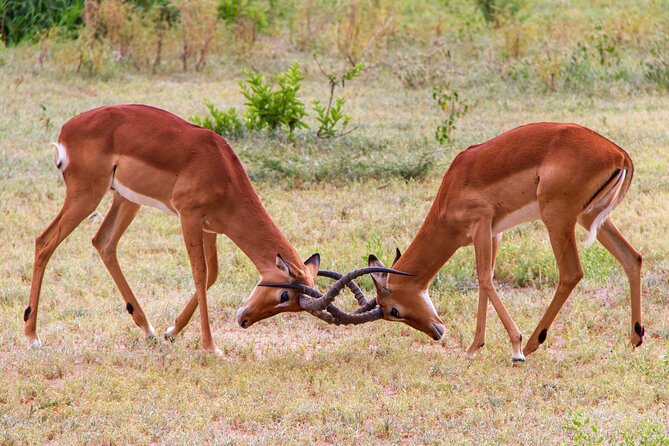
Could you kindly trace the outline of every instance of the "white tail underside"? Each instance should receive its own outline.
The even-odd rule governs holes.
[[[585,248],[589,247],[595,240],[599,229],[611,212],[617,203],[626,175],[626,169],[621,169],[621,171],[617,178],[616,183],[602,199],[592,205],[590,209],[596,208],[598,204],[608,203],[608,205],[596,216],[591,225],[589,235],[585,242]]]
[[[65,146],[57,142],[51,143],[56,147],[57,151],[56,166],[61,172],[64,172],[69,163],[69,157]]]

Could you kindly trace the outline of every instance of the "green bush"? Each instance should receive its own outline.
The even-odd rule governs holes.
[[[220,0],[217,7],[218,18],[231,25],[236,23],[240,20],[245,20],[250,22],[255,25],[257,31],[262,32],[268,25],[266,5],[262,4],[258,1],[250,0]]]
[[[213,131],[225,137],[238,138],[244,136],[245,126],[235,109],[232,107],[225,111],[218,109],[211,101],[205,100],[205,105],[209,111],[210,116],[200,117],[194,116],[189,119],[196,124]]]
[[[15,45],[25,40],[36,40],[43,31],[56,27],[62,29],[65,33],[75,37],[77,28],[83,23],[81,15],[85,0],[0,0],[0,31],[2,39],[8,46]]]
[[[245,104],[247,108],[245,115],[246,125],[249,130],[256,131],[266,130],[273,132],[280,130],[286,133],[290,138],[294,138],[296,129],[308,127],[303,120],[306,114],[304,103],[299,99],[298,94],[303,78],[299,63],[295,62],[284,72],[275,76],[276,88],[266,81],[262,74],[252,71],[244,71],[246,79],[239,84],[246,100]]]

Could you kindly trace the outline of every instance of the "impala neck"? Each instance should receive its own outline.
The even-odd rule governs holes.
[[[390,275],[389,282],[393,285],[404,283],[409,283],[421,290],[426,290],[441,268],[462,244],[460,235],[457,231],[451,230],[448,224],[438,219],[438,209],[433,205],[418,233],[401,257],[393,267],[398,270],[408,272],[416,276],[408,276]]]
[[[235,211],[235,216],[230,218],[235,224],[227,227],[225,233],[249,258],[254,264],[261,276],[267,272],[276,270],[276,255],[280,254],[282,258],[301,270],[303,269],[303,262],[294,248],[277,227],[263,206],[258,196],[253,192],[253,196],[246,199],[239,199]]]

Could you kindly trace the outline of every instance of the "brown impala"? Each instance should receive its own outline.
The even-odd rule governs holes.
[[[271,286],[255,288],[237,315],[239,324],[246,328],[256,321],[281,312],[306,310],[331,323],[359,323],[378,318],[379,309],[366,302],[352,280],[367,273],[393,270],[374,268],[359,269],[344,276],[331,272],[338,280],[326,295],[314,300],[293,288],[298,285],[307,286],[312,291],[320,260],[316,253],[303,263],[295,250],[275,225],[265,210],[238,158],[222,137],[160,109],[142,105],[120,105],[95,109],[78,115],[63,125],[58,141],[56,166],[62,173],[67,188],[63,208],[35,242],[35,256],[29,304],[24,313],[25,333],[32,347],[41,345],[36,330],[39,296],[45,268],[56,247],[96,208],[106,192],[111,190],[113,194],[112,206],[93,239],[93,243],[121,293],[132,318],[147,336],[154,336],[154,331],[123,275],[116,256],[116,249],[119,239],[135,217],[141,204],[155,207],[178,217],[192,269],[196,291],[164,336],[171,338],[181,331],[199,305],[203,348],[221,354],[211,335],[207,310],[206,291],[216,280],[218,269],[216,246],[216,234],[227,234],[253,262],[261,275],[261,282]],[[354,313],[344,313],[331,303],[337,293],[346,285],[357,291],[357,297],[363,308]],[[293,287],[275,287],[276,283],[288,283]]]
[[[644,333],[641,317],[641,289],[640,280],[642,257],[624,238],[608,216],[628,191],[634,172],[632,161],[626,152],[615,144],[591,130],[574,124],[548,123],[535,123],[513,129],[484,143],[470,147],[456,157],[444,177],[436,198],[420,230],[404,254],[396,258],[392,267],[415,275],[389,277],[383,273],[372,274],[377,290],[377,299],[385,319],[404,322],[417,329],[432,335],[433,325],[439,318],[428,296],[428,288],[434,276],[459,247],[474,244],[479,287],[479,301],[475,337],[467,353],[471,356],[484,345],[488,299],[492,303],[510,337],[514,360],[521,361],[545,341],[548,329],[571,292],[583,275],[575,238],[575,227],[577,223],[590,231],[586,246],[597,238],[622,266],[628,278],[631,295],[631,342],[635,347],[641,344]],[[502,303],[493,285],[493,274],[498,245],[502,232],[519,224],[541,218],[546,226],[559,271],[559,284],[551,303],[522,351],[521,334]],[[374,256],[370,256],[369,266],[383,266]]]

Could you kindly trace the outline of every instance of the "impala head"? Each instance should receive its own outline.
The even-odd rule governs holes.
[[[242,328],[247,328],[256,322],[283,312],[295,312],[304,310],[300,305],[300,291],[291,288],[269,287],[256,286],[237,313],[237,321]],[[276,259],[276,268],[261,275],[260,283],[286,283],[313,287],[320,263],[320,256],[316,253],[307,259],[303,265],[294,265],[283,259],[278,253]]]
[[[371,273],[377,292],[377,301],[383,312],[383,318],[387,320],[403,322],[437,340],[441,339],[445,331],[444,325],[427,293],[427,289],[422,289],[411,280],[397,280],[389,284],[389,275],[385,273]],[[374,255],[370,255],[368,261],[370,267],[381,267],[385,266]],[[393,266],[401,256],[400,251],[398,250]]]

